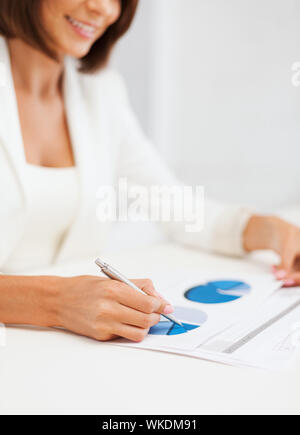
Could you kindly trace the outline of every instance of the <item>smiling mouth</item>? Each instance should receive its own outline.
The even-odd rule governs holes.
[[[93,38],[95,35],[97,28],[96,26],[90,25],[83,22],[75,19],[69,16],[65,16],[66,20],[70,23],[72,27],[76,32],[78,34],[86,38]]]

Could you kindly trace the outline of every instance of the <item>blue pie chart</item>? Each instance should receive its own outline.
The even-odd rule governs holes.
[[[171,336],[183,334],[187,333],[202,326],[206,322],[208,318],[207,314],[205,312],[191,308],[177,306],[179,307],[175,307],[174,316],[177,319],[182,323],[183,327],[165,319],[162,316],[162,320],[156,325],[151,328],[149,332],[150,335],[162,335]]]
[[[205,304],[222,304],[232,302],[237,300],[247,295],[251,292],[251,287],[247,283],[239,281],[231,281],[224,280],[220,281],[212,281],[202,285],[198,285],[187,290],[184,295],[186,299],[190,301]]]

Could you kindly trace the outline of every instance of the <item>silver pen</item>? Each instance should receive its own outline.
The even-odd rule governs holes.
[[[145,292],[128,279],[119,272],[109,265],[99,259],[96,259],[95,263],[107,277],[117,281],[122,282],[130,287],[135,290],[136,290],[141,293],[146,294]],[[164,317],[175,324],[185,329],[181,322],[175,319],[175,317],[171,315],[161,314]]]

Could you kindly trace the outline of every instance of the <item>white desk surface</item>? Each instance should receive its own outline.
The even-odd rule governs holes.
[[[16,327],[7,328],[7,346],[0,348],[0,411],[62,412],[71,411],[106,413],[178,413],[182,414],[228,412],[232,411],[241,412],[253,411],[266,412],[293,412],[300,413],[300,355],[292,368],[283,372],[269,373],[252,369],[240,369],[181,356],[113,346],[59,331]],[[251,257],[247,261],[226,259],[170,245],[164,244],[148,249],[107,255],[106,259],[134,277],[145,276],[145,271],[160,261],[176,267],[195,267],[217,270],[218,274],[229,271],[250,272],[268,272],[274,258],[267,254]],[[82,263],[74,269],[80,273],[97,272],[94,268]],[[50,272],[59,273],[67,269],[57,268]]]

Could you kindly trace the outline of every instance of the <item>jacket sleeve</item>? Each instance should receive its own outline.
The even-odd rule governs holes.
[[[120,148],[118,154],[118,165],[117,176],[128,180],[129,185],[149,187],[154,186],[184,186],[181,182],[173,175],[153,145],[145,136],[131,108],[124,83],[121,77],[116,73],[115,91],[118,95],[118,123],[121,134]],[[250,210],[240,206],[223,204],[204,197],[204,210],[200,210],[203,215],[203,227],[201,231],[187,232],[187,222],[166,222],[160,224],[172,239],[182,244],[226,255],[239,256],[244,255],[243,242],[243,233],[252,214]],[[155,205],[161,207],[161,203]]]

